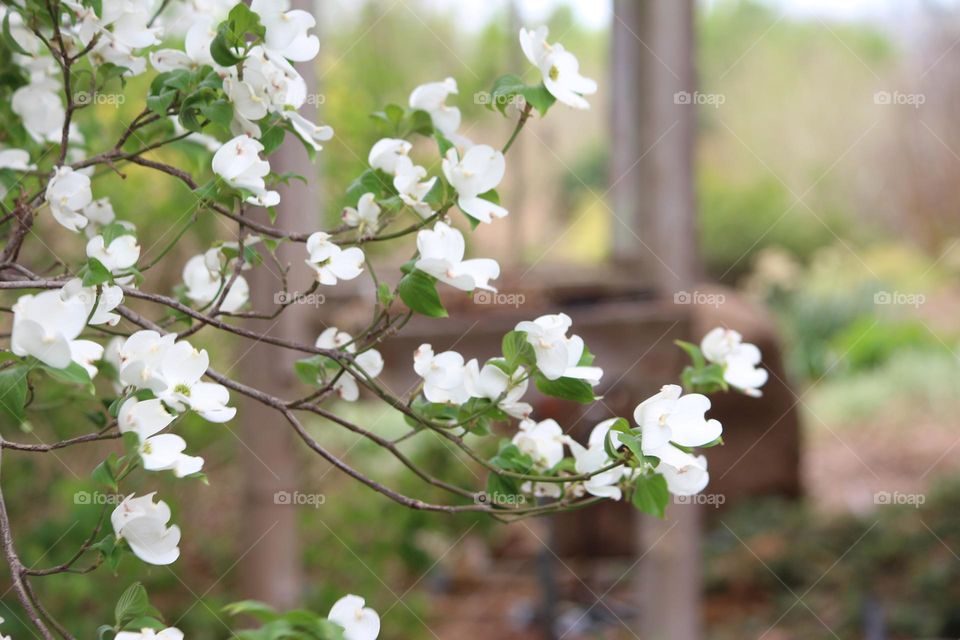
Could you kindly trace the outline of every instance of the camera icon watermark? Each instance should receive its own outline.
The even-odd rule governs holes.
[[[298,491],[291,491],[279,490],[274,493],[274,504],[280,505],[297,506],[309,506],[315,508],[322,506],[326,501],[325,494],[319,493],[306,493]]]
[[[295,304],[304,304],[317,307],[325,304],[326,298],[324,294],[314,293],[303,294],[299,292],[279,291],[274,294],[274,304],[278,305],[287,306]]]
[[[673,100],[675,105],[682,105],[711,106],[716,109],[725,104],[726,100],[725,94],[717,93],[702,93],[698,91],[691,92],[685,91],[674,92]]]
[[[693,495],[674,495],[673,500],[674,504],[691,504],[711,506],[716,509],[721,507],[726,502],[726,498],[724,494],[714,494],[701,493]]]
[[[488,105],[492,106],[505,107],[513,105],[515,107],[520,108],[524,107],[526,102],[522,95],[518,94],[503,96],[494,96],[491,92],[485,91],[478,91],[473,94],[473,98],[474,104],[487,106]]]
[[[710,293],[695,291],[676,291],[673,297],[674,304],[681,305],[697,305],[712,306],[717,309],[726,302],[726,295],[717,293]]]
[[[90,492],[88,491],[76,491],[73,496],[73,503],[79,505],[96,505],[100,506],[107,505],[119,505],[123,500],[123,496],[118,494],[108,493],[97,491]]]
[[[81,91],[73,94],[73,100],[75,104],[79,106],[98,105],[108,105],[116,107],[124,104],[126,100],[125,94],[95,93]]]
[[[477,305],[504,306],[510,306],[517,308],[525,304],[526,298],[524,294],[494,292],[483,290],[475,290],[473,297],[473,303]]]
[[[873,98],[874,104],[879,105],[910,106],[917,109],[926,102],[926,98],[925,94],[919,93],[906,93],[898,91],[879,91],[874,94]]]
[[[892,492],[886,491],[881,491],[874,494],[874,505],[906,505],[918,508],[926,502],[926,495],[918,493],[905,493],[897,491]]]
[[[490,493],[486,492],[479,492],[474,495],[474,503],[480,505],[503,506],[518,506],[526,504],[527,500],[526,496],[522,494],[513,494],[497,492]]]
[[[887,305],[910,306],[914,308],[918,308],[926,302],[926,297],[922,294],[900,292],[898,291],[879,291],[874,294],[874,305]]]

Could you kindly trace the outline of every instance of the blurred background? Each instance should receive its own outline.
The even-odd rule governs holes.
[[[662,524],[636,516],[627,504],[514,525],[409,511],[355,483],[290,441],[281,422],[265,414],[244,425],[186,424],[184,436],[207,461],[208,487],[152,475],[142,486],[161,491],[184,531],[181,560],[167,568],[124,560],[119,580],[106,571],[47,579],[36,587],[50,609],[91,638],[129,582],[142,579],[158,607],[192,639],[227,638],[244,625],[220,611],[228,602],[253,598],[325,611],[342,593],[361,593],[383,618],[382,638],[669,638],[674,639],[937,638],[960,637],[960,365],[957,358],[960,254],[960,1],[942,0],[317,0],[321,42],[314,106],[337,133],[320,155],[316,189],[297,201],[309,229],[337,222],[348,184],[364,170],[368,149],[382,134],[369,114],[392,102],[404,105],[413,86],[453,76],[467,136],[499,147],[514,124],[486,108],[482,94],[505,72],[537,80],[516,42],[518,27],[545,24],[601,86],[587,113],[556,105],[544,120],[533,118],[508,156],[508,178],[498,191],[511,216],[471,235],[469,253],[501,260],[505,304],[455,306],[445,325],[419,324],[384,350],[387,367],[407,371],[411,351],[422,341],[480,356],[493,352],[504,326],[558,307],[569,313],[606,371],[606,402],[596,414],[539,401],[537,416],[554,418],[579,436],[612,411],[623,415],[648,393],[675,379],[683,363],[671,341],[697,338],[717,323],[738,329],[761,346],[772,377],[762,401],[717,397],[726,446],[710,450],[711,484],[695,504],[672,504]],[[63,456],[6,455],[4,481],[21,555],[29,565],[66,561],[91,529],[99,511],[77,497],[94,489],[89,473],[110,448],[88,447]],[[195,212],[194,196],[177,183],[131,167],[125,180],[101,180],[96,196],[109,195],[119,216],[138,223],[147,259]],[[318,421],[309,426],[326,448],[406,493],[430,497],[430,492],[390,457],[349,433]],[[229,233],[204,216],[164,264],[151,271],[145,287],[172,292],[185,260]],[[482,487],[480,471],[427,434],[403,443],[409,455],[448,479]],[[360,286],[304,314],[311,336],[331,324],[354,330],[366,319],[353,301],[371,294]],[[33,435],[46,441],[88,430],[76,407],[50,396]],[[193,340],[218,356],[218,366],[240,377],[265,364],[243,345],[203,332]],[[88,139],[113,140],[141,105],[98,105],[81,125]],[[363,402],[338,408],[383,436],[403,433],[403,419],[377,404]],[[18,640],[32,636],[17,623],[18,606],[9,590],[0,600],[5,630]],[[186,145],[165,153],[203,173],[210,156]],[[399,265],[411,251],[404,243],[376,259]],[[307,504],[277,504],[276,491],[312,496]],[[307,173],[296,148],[285,161]]]

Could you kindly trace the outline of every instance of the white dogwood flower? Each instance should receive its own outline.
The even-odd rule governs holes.
[[[15,171],[35,171],[38,167],[30,162],[30,156],[27,151],[20,149],[4,149],[0,151],[0,169],[7,169]]]
[[[666,444],[658,448],[647,452],[644,446],[645,453],[658,458],[660,462],[655,471],[663,476],[667,483],[667,488],[672,494],[682,496],[694,495],[702,491],[709,483],[709,475],[707,469],[707,460],[705,456],[701,455],[696,456],[685,452],[670,444]]]
[[[554,419],[549,419],[538,422],[529,419],[521,421],[518,431],[511,441],[524,453],[530,455],[536,468],[541,471],[549,470],[559,463],[564,457],[564,446],[569,440],[559,425]]]
[[[498,278],[500,274],[499,264],[493,259],[477,259],[463,260],[465,249],[465,242],[462,234],[456,229],[442,222],[437,222],[433,229],[423,229],[418,233],[417,240],[419,258],[415,264],[416,268],[454,287],[468,292],[477,289],[496,291],[495,287],[489,286],[489,280]]]
[[[85,307],[88,325],[96,325],[107,324],[114,327],[121,318],[118,314],[112,312],[123,302],[123,290],[118,286],[104,284],[99,286],[99,296],[97,287],[83,287],[81,278],[73,278],[66,283],[59,292],[63,299],[77,297],[82,301]]]
[[[144,469],[150,471],[172,470],[177,477],[184,477],[202,470],[203,458],[183,454],[187,443],[179,436],[172,434],[158,434],[174,420],[175,416],[167,412],[160,399],[139,400],[130,397],[121,407],[118,416],[118,426],[121,432],[132,432],[137,434],[140,442],[138,451],[141,457]]]
[[[575,460],[575,472],[580,475],[595,474],[582,482],[583,490],[594,496],[618,500],[622,499],[622,491],[618,485],[623,477],[624,468],[619,466],[597,473],[612,463],[602,443],[598,446],[591,444],[590,448],[585,448],[571,438],[568,443]]]
[[[44,78],[36,79],[14,91],[11,98],[11,109],[19,116],[24,127],[33,140],[39,143],[57,143],[61,141],[63,127],[66,116],[66,110],[63,104],[59,85],[54,81]]]
[[[72,231],[76,232],[87,226],[88,221],[82,212],[84,208],[91,204],[92,200],[91,182],[89,177],[66,166],[61,166],[56,169],[46,188],[45,198],[55,219],[63,226]]]
[[[724,369],[724,378],[727,383],[749,396],[758,397],[762,395],[760,389],[768,380],[768,371],[758,366],[762,358],[760,350],[755,345],[743,342],[740,332],[717,327],[706,334],[701,343],[701,351],[708,361],[722,365]]]
[[[96,259],[113,274],[118,274],[131,268],[136,264],[140,256],[141,249],[135,236],[130,234],[124,234],[113,239],[109,245],[105,245],[105,238],[101,235],[95,236],[88,241],[86,251],[88,257]]]
[[[309,13],[302,10],[290,10],[290,0],[252,0],[251,9],[259,15],[265,28],[265,48],[287,59],[299,62],[309,61],[316,57],[319,51],[319,40],[316,35],[307,34],[309,30],[315,27],[317,20]]]
[[[466,363],[465,374],[465,386],[472,397],[488,399],[495,403],[497,407],[510,416],[520,419],[528,418],[533,409],[531,405],[521,401],[527,390],[529,383],[524,368],[519,366],[511,377],[493,361],[487,362],[481,369],[477,360],[473,359]]]
[[[414,370],[423,380],[423,394],[430,403],[450,403],[458,405],[465,403],[471,396],[466,387],[464,358],[454,350],[435,354],[430,344],[423,344],[414,352]]]
[[[492,219],[505,217],[508,213],[507,209],[478,196],[496,188],[504,176],[505,168],[505,160],[502,153],[487,145],[475,145],[468,149],[461,158],[455,148],[449,149],[442,163],[442,168],[445,176],[458,193],[458,207],[466,214],[485,223],[490,223]]]
[[[344,223],[351,227],[361,227],[369,232],[375,232],[378,225],[378,221],[381,210],[375,200],[375,194],[371,193],[365,193],[359,199],[356,208],[352,207],[345,207],[342,213],[342,218]]]
[[[412,147],[412,143],[404,139],[384,138],[373,144],[368,156],[368,163],[372,168],[381,170],[388,174],[395,176],[403,170],[411,168],[413,164],[408,155]]]
[[[73,360],[73,350],[83,351],[82,347],[71,347],[86,325],[86,321],[89,314],[87,307],[79,297],[62,297],[60,291],[50,290],[35,295],[29,294],[20,297],[12,308],[14,314],[11,338],[11,350],[18,356],[32,356],[51,367],[60,369],[68,367]]]
[[[200,305],[207,305],[218,299],[222,295],[223,289],[232,279],[232,273],[225,275],[221,273],[220,257],[221,253],[220,248],[212,248],[204,254],[194,256],[188,260],[183,269],[182,276],[186,289],[186,294],[189,299]],[[222,311],[229,313],[235,312],[245,305],[249,299],[249,282],[241,275],[236,276],[220,307]]]
[[[598,383],[604,372],[600,367],[579,365],[586,348],[584,342],[578,335],[566,336],[573,322],[565,313],[541,316],[533,321],[519,322],[515,329],[524,332],[536,355],[537,367],[547,379],[553,380],[563,377],[581,379],[594,385]]]
[[[268,162],[260,158],[259,154],[264,150],[264,146],[258,141],[246,135],[239,135],[226,143],[213,155],[212,170],[233,187],[252,193],[245,200],[250,204],[271,208],[279,203],[280,197],[277,192],[266,189],[264,177],[270,173],[270,166]]]
[[[168,627],[159,631],[147,627],[138,632],[128,631],[123,631],[119,632],[114,636],[114,640],[184,640],[184,633],[175,627]]]
[[[415,88],[409,97],[409,105],[411,109],[419,109],[427,112],[431,117],[434,127],[445,135],[453,134],[459,128],[461,121],[461,111],[456,107],[447,106],[446,101],[449,95],[458,93],[457,83],[451,76],[442,81],[423,84]]]
[[[154,492],[138,498],[133,493],[126,497],[111,514],[111,523],[118,540],[126,540],[134,554],[145,562],[155,565],[170,565],[179,557],[180,528],[175,525],[167,527],[171,514],[169,507],[164,501],[153,502]]]
[[[93,201],[82,209],[82,214],[88,220],[88,224],[84,229],[89,239],[98,234],[99,229],[112,223],[116,220],[116,216],[109,198],[104,197]],[[132,228],[133,224],[126,222],[121,222],[121,224],[128,225]]]
[[[331,609],[328,615],[328,619],[345,629],[343,635],[344,640],[376,640],[379,634],[381,625],[379,615],[371,608],[365,606],[365,599],[355,595],[347,595],[338,600]]]
[[[210,46],[216,36],[217,24],[211,16],[201,15],[195,17],[185,35],[184,51],[173,49],[161,49],[150,53],[150,60],[153,67],[159,72],[165,72],[177,69],[197,69],[205,65],[218,68],[210,52]]]
[[[357,351],[353,341],[353,337],[349,334],[334,327],[329,327],[320,334],[315,343],[316,348],[329,349],[340,349],[352,355]],[[364,372],[367,376],[374,378],[380,375],[384,367],[384,363],[381,353],[375,349],[368,349],[354,357],[355,366]],[[334,384],[334,388],[342,399],[349,402],[355,402],[359,397],[359,387],[356,379],[352,372],[348,370],[341,375]]]
[[[325,285],[335,285],[341,280],[351,280],[362,274],[365,257],[363,251],[357,247],[342,248],[330,240],[330,235],[324,232],[315,232],[308,237],[306,246],[309,256],[306,262],[317,273],[317,281]]]
[[[523,52],[530,62],[541,71],[543,82],[548,91],[560,102],[579,109],[589,109],[589,104],[583,96],[597,93],[597,83],[593,80],[582,76],[579,71],[579,62],[573,54],[566,51],[560,43],[551,44],[547,42],[548,29],[542,26],[535,30],[521,29],[519,38]]]
[[[677,385],[665,385],[660,392],[638,405],[634,412],[634,420],[641,429],[643,449],[645,453],[655,450],[670,442],[686,447],[694,447],[706,445],[717,440],[722,435],[722,425],[716,419],[706,419],[704,415],[711,405],[710,400],[702,394],[690,394],[684,395],[681,387]]]
[[[424,219],[429,218],[434,212],[432,206],[425,201],[426,197],[432,189],[437,180],[436,175],[426,180],[427,172],[422,166],[414,165],[405,166],[401,164],[399,170],[393,181],[394,186],[403,202]]]

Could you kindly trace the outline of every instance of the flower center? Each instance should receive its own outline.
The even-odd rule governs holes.
[[[558,79],[559,75],[559,69],[555,66],[551,66],[551,67],[548,74],[551,80],[555,81]]]

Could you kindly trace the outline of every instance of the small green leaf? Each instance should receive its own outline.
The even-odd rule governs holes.
[[[120,597],[115,608],[115,617],[116,627],[122,628],[130,621],[143,616],[147,614],[151,608],[146,590],[141,583],[137,582],[128,587]]]
[[[635,483],[632,498],[633,505],[639,510],[650,515],[660,518],[664,517],[666,506],[669,500],[669,494],[665,478],[659,474],[638,477]]]
[[[592,403],[596,399],[591,385],[587,381],[571,378],[561,378],[554,380],[549,380],[538,371],[534,376],[535,383],[540,392],[549,396],[586,404]]]
[[[398,285],[398,293],[402,301],[413,311],[429,317],[447,317],[448,313],[442,304],[436,289],[436,279],[421,271],[415,270],[402,277]]]
[[[531,368],[536,364],[536,355],[532,345],[528,341],[526,332],[512,331],[504,335],[501,345],[506,367],[508,373],[512,374],[519,366],[524,365]]]
[[[14,366],[0,371],[0,411],[12,420],[14,424],[19,425],[25,421],[25,415],[24,408],[26,403],[28,392],[27,376],[29,369],[24,366]]]

